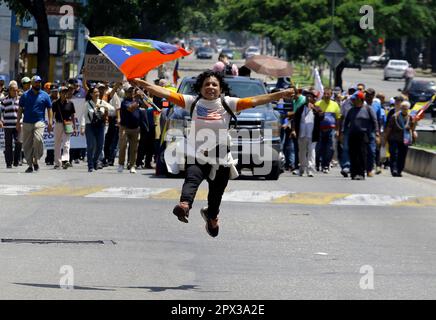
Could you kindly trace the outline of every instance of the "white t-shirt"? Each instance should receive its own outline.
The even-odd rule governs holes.
[[[204,155],[204,152],[211,150],[217,145],[225,145],[230,146],[230,140],[228,132],[229,124],[232,116],[226,111],[221,102],[221,98],[213,100],[207,100],[202,98],[197,101],[192,117],[191,127],[188,138],[188,156],[189,155],[193,156],[189,146],[194,147],[196,157]],[[240,98],[224,97],[225,101],[233,112],[236,113],[237,103]],[[196,100],[197,96],[183,95],[186,110],[190,112],[192,103]]]
[[[311,109],[306,105],[304,108],[301,118],[300,127],[300,134],[299,138],[307,138],[311,139],[314,127],[314,115]]]

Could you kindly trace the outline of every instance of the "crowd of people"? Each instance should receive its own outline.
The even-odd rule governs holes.
[[[351,176],[352,180],[361,180],[381,173],[383,167],[389,167],[393,177],[401,177],[405,164],[408,147],[417,139],[416,123],[409,113],[411,106],[406,96],[399,95],[388,100],[382,93],[378,93],[372,88],[367,88],[361,83],[356,86],[351,87],[344,93],[337,89],[325,88],[322,97],[318,97],[320,93],[310,88],[306,90],[294,88],[297,93],[291,101],[282,101],[279,105],[283,110],[286,104],[291,106],[291,111],[283,113],[282,130],[282,142],[286,163],[286,169],[290,170],[293,174],[302,176],[305,172],[309,177],[313,177],[315,171],[328,174],[331,168],[338,163],[341,168],[341,174],[345,177]],[[337,162],[334,158],[335,153]]]
[[[128,84],[101,82],[97,83],[75,79],[54,83],[46,82],[43,86],[41,77],[36,75],[31,78],[27,77],[22,78],[19,85],[17,81],[12,80],[6,88],[4,79],[0,79],[0,126],[4,131],[5,146],[4,153],[7,169],[27,164],[26,173],[38,171],[44,151],[44,132],[54,135],[54,148],[47,150],[45,160],[46,165],[53,165],[55,169],[67,169],[86,159],[89,173],[115,164],[115,160],[118,153],[118,171],[122,172],[125,166],[127,146],[128,146],[127,169],[136,174],[136,168],[152,168],[152,161],[156,162],[156,148],[160,138],[160,114],[147,102],[145,93],[141,89]],[[86,148],[70,148],[71,136],[82,135],[86,140]],[[82,114],[78,118],[74,102],[81,99],[85,103]],[[166,79],[161,79],[157,84],[175,90]],[[161,106],[166,102],[156,97],[152,102]]]
[[[14,80],[5,88],[4,79],[0,79],[0,93],[1,111],[0,128],[4,128],[5,148],[4,153],[7,169],[27,163],[27,172],[39,171],[39,161],[44,154],[43,139],[45,129],[54,135],[54,150],[47,150],[45,163],[57,169],[66,169],[86,159],[89,173],[114,164],[118,153],[118,172],[123,172],[126,166],[131,173],[135,173],[137,168],[153,168],[153,164],[158,162],[162,131],[161,113],[155,110],[147,100],[149,92],[137,85],[105,82],[94,83],[73,79],[60,83],[45,83],[42,87],[42,79],[38,76],[21,78],[20,85]],[[402,175],[408,148],[416,139],[415,122],[408,112],[411,106],[404,94],[387,100],[384,95],[361,83],[343,92],[325,87],[322,97],[313,88],[303,89],[292,88],[296,93],[292,99],[278,101],[279,108],[288,105],[291,111],[283,113],[281,137],[286,169],[296,175],[313,177],[315,172],[329,173],[333,165],[340,164],[342,176],[360,180],[382,173],[382,167],[390,167],[392,176],[398,177]],[[223,54],[211,69],[215,72],[227,75],[238,75],[239,69]],[[70,149],[70,136],[79,134],[86,137],[86,148]],[[77,118],[73,98],[85,98],[85,107],[81,118]],[[167,79],[156,79],[155,84],[172,91],[176,91]],[[152,102],[161,107],[173,105],[167,101],[151,94]]]

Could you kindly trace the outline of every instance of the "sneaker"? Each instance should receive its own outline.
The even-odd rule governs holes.
[[[209,218],[207,211],[208,209],[209,208],[205,207],[201,209],[200,212],[203,218],[206,223],[205,227],[207,232],[211,237],[215,237],[218,235],[219,231],[218,218],[213,219]]]
[[[33,163],[33,168],[36,173],[39,169],[39,166],[36,162],[34,165]]]
[[[136,172],[136,170],[134,166],[132,166],[130,170],[130,173],[135,174]]]
[[[374,177],[375,173],[374,175],[374,171],[371,171],[367,173],[367,176],[370,177]]]
[[[342,169],[340,173],[343,175],[344,178],[348,178],[348,172],[343,169],[343,171]]]
[[[80,164],[80,160],[79,159],[75,159],[74,162],[76,164]]]
[[[95,170],[92,168],[88,168],[88,172],[93,172]]]
[[[304,175],[304,171],[300,170],[298,170],[298,176],[302,177]]]
[[[32,173],[33,171],[33,170],[32,166],[30,166],[26,169],[25,173]]]
[[[60,165],[54,165],[53,169],[56,170],[60,169]]]
[[[375,171],[376,175],[378,175],[382,173],[381,167],[377,166],[376,169],[376,173]]]
[[[124,169],[124,165],[119,165],[117,171],[120,173],[122,173]]]
[[[300,173],[298,169],[293,169],[295,170],[289,169],[292,170],[292,174],[295,175],[299,175]]]
[[[327,168],[323,168],[322,172],[326,174],[328,174],[329,173],[329,169]]]
[[[63,166],[63,169],[67,169],[73,165],[69,164],[71,163],[67,161],[63,164],[62,168]]]
[[[314,177],[314,173],[311,171],[310,170],[307,174],[308,177]]]
[[[354,180],[364,180],[366,179],[362,176],[360,175],[356,175],[358,176],[355,176]]]
[[[180,202],[179,204],[175,206],[173,210],[173,214],[177,216],[179,221],[186,223],[188,223],[189,222],[187,218],[189,217],[189,209],[190,211],[189,204],[186,202]]]

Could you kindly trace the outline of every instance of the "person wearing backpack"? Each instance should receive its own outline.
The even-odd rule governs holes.
[[[213,71],[222,73],[225,77],[227,75],[234,76],[238,76],[239,72],[239,71],[238,67],[234,64],[231,63],[227,55],[221,52],[218,58],[219,61],[214,65],[212,69]]]
[[[81,120],[81,135],[86,135],[87,151],[88,172],[92,172],[98,168],[98,160],[102,152],[104,141],[104,132],[106,119],[108,116],[109,108],[103,100],[99,99],[99,91],[97,88],[93,88],[88,91],[86,98],[86,110],[83,114]]]
[[[151,94],[166,99],[171,102],[190,111],[192,118],[187,144],[187,153],[186,176],[183,185],[179,204],[174,207],[173,212],[181,222],[187,223],[190,211],[197,191],[202,181],[206,179],[209,183],[208,206],[200,210],[202,216],[206,223],[206,231],[211,237],[216,237],[219,231],[218,218],[220,204],[229,179],[237,177],[238,173],[235,167],[235,162],[231,156],[230,149],[230,141],[228,133],[231,118],[236,119],[235,113],[251,107],[264,104],[284,98],[291,98],[295,93],[293,89],[284,90],[279,92],[240,99],[223,95],[227,90],[227,85],[224,81],[223,74],[208,70],[198,76],[193,88],[197,96],[179,94],[140,79],[133,79],[132,83],[142,87]]]

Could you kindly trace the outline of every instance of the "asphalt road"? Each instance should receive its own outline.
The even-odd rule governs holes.
[[[171,212],[177,201],[183,179],[156,178],[151,170],[140,170],[137,174],[117,173],[114,166],[89,174],[84,163],[67,170],[55,170],[43,164],[39,173],[24,174],[25,167],[6,169],[2,155],[0,161],[0,299],[327,299],[436,299],[436,293],[436,214],[436,182],[406,174],[401,178],[392,178],[385,170],[381,175],[362,181],[345,180],[336,168],[329,174],[316,174],[315,178],[297,177],[285,172],[277,182],[253,178],[247,172],[241,179],[230,181],[221,208],[219,237],[213,240],[206,233],[198,210],[206,204],[207,184],[201,186],[188,223],[180,223]],[[74,244],[46,243],[51,240],[83,242]],[[17,241],[41,239],[40,243],[17,243]],[[85,241],[102,241],[102,243],[82,243]]]

